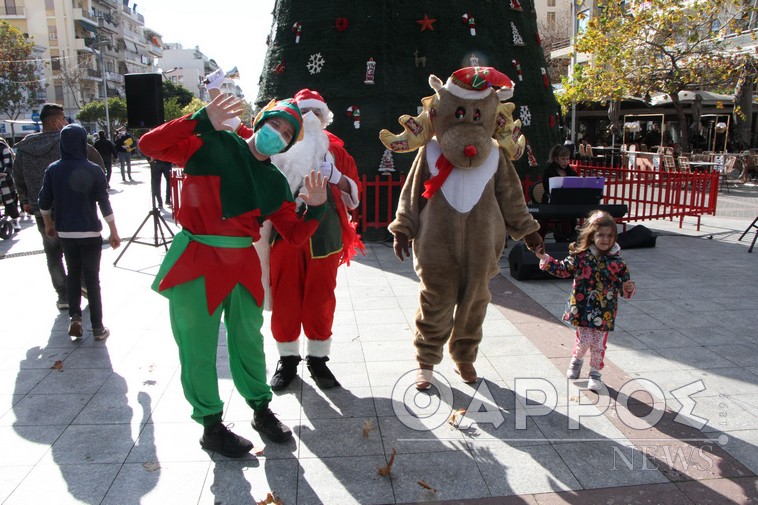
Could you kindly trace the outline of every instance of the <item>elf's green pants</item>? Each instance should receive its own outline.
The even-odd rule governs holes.
[[[247,289],[238,283],[212,315],[208,315],[204,278],[200,278],[183,284],[172,287],[168,291],[170,317],[173,333],[178,346],[181,368],[181,381],[185,396],[193,408],[192,418],[205,425],[211,425],[221,420],[223,405],[219,395],[216,361],[220,321],[223,310],[226,330],[230,369],[234,385],[241,395],[254,410],[265,409],[273,396],[266,379],[265,359],[263,345],[263,337],[260,331],[263,321],[262,310]]]

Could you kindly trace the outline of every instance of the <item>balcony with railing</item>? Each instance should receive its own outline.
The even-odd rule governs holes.
[[[2,4],[4,5],[0,5],[0,18],[25,18],[25,11],[23,6],[8,5]]]
[[[106,72],[106,80],[120,84],[124,84],[124,76],[118,73],[112,72]]]

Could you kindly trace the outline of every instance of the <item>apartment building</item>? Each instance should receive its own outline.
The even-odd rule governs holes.
[[[17,28],[35,43],[35,55],[46,63],[40,70],[40,105],[46,101],[62,104],[68,116],[75,117],[81,107],[87,103],[104,98],[103,81],[106,85],[108,96],[124,96],[124,75],[128,73],[157,71],[155,63],[162,54],[161,33],[145,27],[144,17],[137,11],[137,6],[128,0],[4,0],[0,10],[0,18]],[[39,109],[31,109],[26,118],[31,119]]]

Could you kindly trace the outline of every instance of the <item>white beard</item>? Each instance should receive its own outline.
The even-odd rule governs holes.
[[[296,197],[303,189],[303,178],[313,170],[318,172],[320,163],[324,161],[329,147],[329,139],[321,128],[314,131],[305,131],[303,139],[295,144],[286,152],[274,155],[270,158],[274,164],[287,178],[293,195],[297,200],[298,206],[302,202]]]

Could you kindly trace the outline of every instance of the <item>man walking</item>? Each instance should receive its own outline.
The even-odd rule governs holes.
[[[104,130],[100,130],[98,133],[98,138],[94,143],[94,147],[102,157],[105,167],[106,182],[110,188],[110,181],[112,173],[112,166],[113,158],[118,155],[114,144],[107,138]]]
[[[14,168],[14,179],[23,210],[28,214],[33,214],[42,240],[48,268],[53,286],[58,296],[56,304],[59,310],[68,310],[69,306],[66,291],[66,273],[63,262],[63,251],[59,237],[48,237],[45,232],[45,225],[38,206],[38,199],[45,171],[50,164],[60,159],[60,132],[67,124],[63,106],[56,104],[44,104],[39,116],[42,124],[42,132],[29,135],[17,144],[17,152]],[[87,145],[87,158],[104,169],[102,158],[93,146]]]
[[[134,139],[131,134],[127,131],[125,127],[121,127],[118,131],[115,144],[118,155],[122,180],[122,182],[126,182],[126,176],[132,182],[134,181],[131,175],[131,153],[136,146]]]

